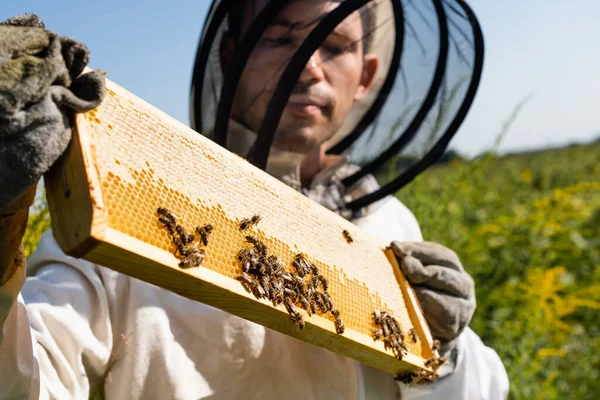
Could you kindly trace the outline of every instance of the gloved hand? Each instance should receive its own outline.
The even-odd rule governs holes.
[[[89,59],[88,49],[83,44],[45,30],[43,22],[35,15],[27,14],[12,18],[0,24],[0,205],[10,202],[38,181],[67,147],[71,136],[69,111],[83,112],[97,107],[102,101],[105,91],[104,76],[95,71],[80,76]]]
[[[92,72],[81,75],[89,59],[88,49],[82,44],[46,30],[42,21],[35,15],[25,14],[0,23],[0,286],[12,276],[15,263],[19,258],[18,250],[27,221],[27,210],[33,200],[36,183],[65,150],[71,138],[70,121],[71,113],[91,110],[100,104],[105,93],[104,76],[98,72]]]
[[[400,242],[394,241],[391,245],[403,272],[413,288],[423,310],[424,316],[428,323],[433,337],[441,342],[440,353],[447,358],[455,347],[458,336],[469,323],[474,313],[476,305],[474,282],[470,275],[465,271],[458,257],[455,252],[439,244],[431,242]]]

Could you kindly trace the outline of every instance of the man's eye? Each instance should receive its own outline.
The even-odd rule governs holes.
[[[268,37],[264,37],[263,40],[267,43],[273,46],[279,46],[277,47],[286,46],[292,43],[292,42],[291,38],[283,36],[284,37],[274,37],[272,38]]]
[[[337,55],[341,54],[347,50],[339,46],[328,44],[324,44],[323,47],[325,50],[333,55]]]

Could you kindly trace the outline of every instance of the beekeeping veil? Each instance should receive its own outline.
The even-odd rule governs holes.
[[[297,89],[298,78],[312,62],[314,53],[324,47],[341,23],[360,18],[362,29],[360,44],[366,53],[377,56],[379,61],[376,75],[366,96],[352,105],[348,116],[325,143],[326,153],[345,155],[360,168],[341,182],[348,187],[370,174],[377,178],[380,188],[346,204],[348,210],[358,210],[400,189],[441,156],[464,119],[472,103],[479,83],[483,62],[483,37],[475,15],[463,0],[323,0],[327,10],[317,16],[293,15],[294,21],[288,21],[290,32],[298,28],[305,32],[300,39],[293,42],[284,38],[268,38],[270,46],[286,46],[287,54],[267,77],[249,74],[249,78],[265,84],[255,99],[243,99],[245,109],[232,114],[242,75],[267,38],[265,33],[276,18],[295,2],[306,0],[246,0],[245,12],[250,14],[247,26],[237,39],[235,49],[225,68],[223,58],[223,38],[241,28],[228,25],[236,20],[229,14],[235,9],[240,10],[241,0],[214,0],[207,16],[196,57],[191,95],[191,115],[193,128],[263,169],[276,159],[297,162],[295,155],[279,150],[272,145],[289,98]],[[260,121],[249,124],[243,117],[246,111],[256,117],[258,109]],[[329,58],[320,56],[319,63],[332,63],[341,49],[336,49]]]

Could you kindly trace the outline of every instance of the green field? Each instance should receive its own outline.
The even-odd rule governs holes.
[[[600,394],[600,223],[600,144],[498,158],[489,155],[473,162],[455,162],[449,165],[433,167],[400,192],[397,196],[417,215],[426,240],[437,241],[455,250],[476,281],[478,308],[471,326],[483,339],[486,344],[496,349],[506,366],[511,382],[511,399],[594,399]],[[41,232],[50,226],[42,200],[33,209],[25,242],[27,253],[31,252]]]
[[[456,250],[476,282],[478,308],[471,326],[482,338],[486,344],[496,349],[506,366],[511,383],[511,399],[594,399],[600,396],[600,213],[600,144],[500,158],[489,156],[470,163],[459,162],[430,169],[397,195],[417,215],[426,240],[436,241]]]

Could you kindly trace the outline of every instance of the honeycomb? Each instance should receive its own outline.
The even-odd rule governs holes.
[[[190,233],[197,226],[211,223],[213,228],[202,266],[233,279],[242,273],[236,257],[239,250],[247,245],[245,235],[252,234],[267,245],[269,254],[275,254],[292,271],[291,262],[296,254],[303,253],[329,281],[328,292],[345,323],[346,331],[352,330],[372,337],[374,326],[372,315],[374,310],[386,311],[395,317],[403,331],[409,331],[413,326],[401,289],[387,258],[375,241],[352,224],[319,206],[287,186],[112,83],[108,81],[107,95],[102,105],[78,118],[78,130],[90,136],[90,152],[101,188],[102,200],[108,216],[107,226],[172,254],[176,251],[170,234],[158,221],[157,209],[164,206],[177,215],[179,223]],[[419,340],[415,343],[409,340],[405,342],[412,354],[423,358],[427,351]],[[243,231],[239,229],[240,221],[255,214],[261,215],[261,222]],[[195,275],[197,268],[185,269],[186,274]],[[331,330],[335,331],[332,317]]]

